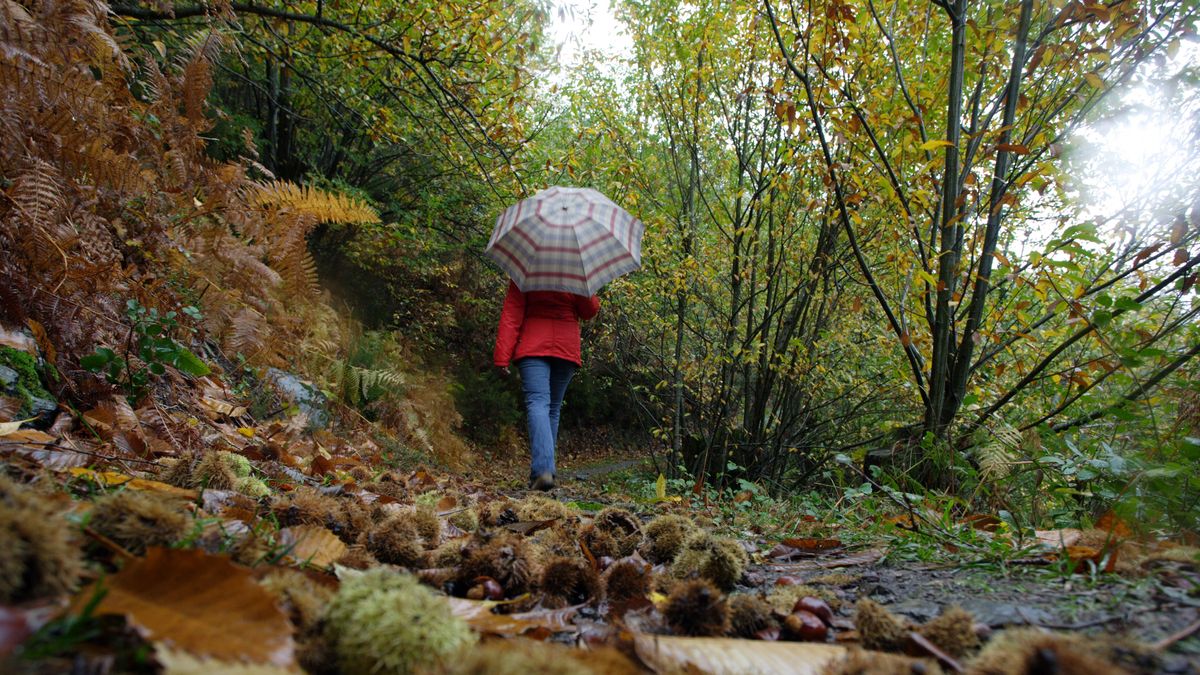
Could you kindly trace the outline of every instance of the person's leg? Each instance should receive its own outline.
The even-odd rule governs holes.
[[[574,363],[561,359],[553,358],[549,360],[550,364],[549,387],[550,391],[549,418],[552,436],[556,444],[561,411],[561,405],[567,388],[577,368]]]
[[[515,362],[521,375],[531,447],[531,478],[536,478],[544,474],[554,475],[554,437],[549,415],[551,396],[551,367],[547,358],[536,357],[526,357]]]

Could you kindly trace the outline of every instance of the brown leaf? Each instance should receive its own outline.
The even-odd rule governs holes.
[[[1079,540],[1082,535],[1082,530],[1068,528],[1057,530],[1039,530],[1035,531],[1035,536],[1039,542],[1052,548],[1063,548],[1074,545]]]
[[[1003,523],[998,517],[985,514],[973,514],[964,518],[963,522],[978,530],[989,532],[996,532]]]
[[[537,610],[528,612],[511,614],[496,614],[491,611],[500,603],[488,601],[475,601],[461,598],[449,597],[448,601],[454,614],[464,620],[475,630],[481,633],[509,637],[523,635],[536,629],[544,629],[554,632],[576,631],[576,627],[572,620],[578,611],[580,606],[571,606],[554,610]]]
[[[290,549],[286,557],[288,561],[294,564],[306,564],[325,569],[343,556],[347,550],[347,545],[325,527],[312,525],[304,525],[282,529],[278,532],[280,545]]]
[[[94,613],[124,615],[132,626],[148,641],[170,641],[175,647],[196,655],[209,656],[219,660],[265,663],[286,667],[294,666],[294,645],[291,626],[271,595],[256,583],[248,569],[234,564],[225,556],[211,556],[196,550],[176,550],[151,547],[145,558],[132,561],[120,572],[103,583],[106,592]],[[89,587],[80,592],[73,601],[72,610],[79,611],[93,596],[95,588]]]
[[[806,551],[821,551],[834,549],[839,547],[843,544],[840,540],[836,539],[806,538],[790,538],[783,540],[782,544],[794,548]]]
[[[525,521],[507,524],[502,527],[512,532],[527,536],[551,526],[559,519],[550,519],[542,521]]]
[[[201,658],[159,643],[155,650],[155,659],[162,667],[162,675],[200,675],[210,673],[220,673],[224,675],[295,675],[296,670],[272,665],[235,663]]]
[[[1005,151],[1020,155],[1025,155],[1029,154],[1029,150],[1026,146],[1019,144],[1001,143],[996,146],[997,151]]]
[[[639,633],[633,637],[637,656],[656,673],[687,673],[700,672],[714,675],[739,673],[787,673],[795,675],[816,675],[823,672],[830,663],[846,654],[847,648],[835,645],[721,638],[688,638]]]
[[[1130,526],[1122,519],[1117,516],[1113,511],[1109,510],[1100,517],[1095,523],[1095,527],[1108,533],[1114,538],[1125,539],[1129,538],[1133,536],[1133,532]]]

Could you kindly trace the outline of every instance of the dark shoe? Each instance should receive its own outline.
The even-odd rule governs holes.
[[[533,490],[548,492],[555,488],[555,482],[553,474],[548,473],[544,473],[530,480],[530,489]]]

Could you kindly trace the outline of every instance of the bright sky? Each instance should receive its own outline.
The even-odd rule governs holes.
[[[549,28],[550,41],[559,51],[559,63],[565,70],[578,64],[584,51],[594,50],[610,57],[622,57],[632,54],[632,40],[622,29],[621,23],[615,18],[610,0],[558,0],[551,11],[551,20]]]
[[[1157,92],[1137,86],[1119,95],[1126,104],[1127,112],[1082,130],[1075,142],[1080,149],[1087,146],[1093,154],[1079,180],[1085,199],[1091,202],[1087,211],[1094,215],[1106,215],[1152,191],[1164,180],[1180,180],[1179,172],[1192,164],[1198,149],[1180,141],[1189,137],[1186,126],[1194,123],[1199,111],[1168,110]],[[557,0],[554,4],[548,33],[551,43],[558,52],[559,72],[549,76],[551,81],[560,83],[569,78],[569,68],[579,64],[585,51],[595,51],[615,62],[632,54],[632,41],[614,15],[611,0]],[[1177,55],[1161,67],[1174,73],[1186,63],[1200,61],[1200,45],[1185,42]]]

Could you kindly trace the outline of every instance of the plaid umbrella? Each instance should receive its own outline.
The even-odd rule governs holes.
[[[640,267],[641,239],[644,232],[643,223],[597,191],[589,188],[550,187],[506,209],[498,218],[485,253],[502,267],[523,291],[552,290],[590,296],[606,283]]]

